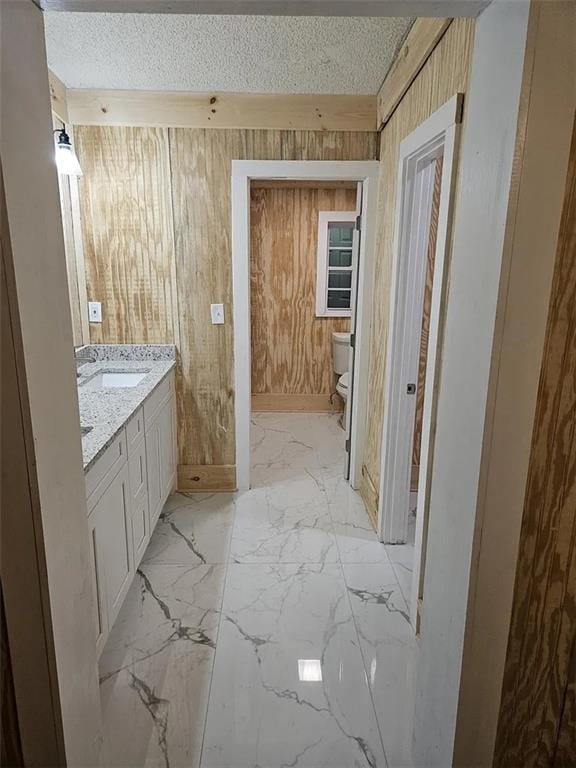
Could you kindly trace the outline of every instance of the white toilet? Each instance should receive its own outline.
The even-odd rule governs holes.
[[[349,383],[349,378],[350,374],[347,370],[345,373],[340,376],[336,386],[336,390],[345,403],[346,404],[348,399]]]
[[[345,410],[347,407],[350,375],[349,370],[350,333],[336,332],[332,332],[333,368],[334,372],[339,376],[336,388],[337,392],[343,400],[345,404]],[[346,418],[346,409],[344,415]]]

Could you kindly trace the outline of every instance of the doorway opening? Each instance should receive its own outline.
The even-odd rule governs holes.
[[[339,421],[344,431],[349,372],[349,350],[352,298],[355,288],[357,253],[356,227],[358,184],[353,182],[255,180],[251,182],[250,213],[251,362],[251,412],[310,413],[331,413],[340,416]]]
[[[398,201],[395,234],[386,371],[385,414],[383,426],[379,513],[379,536],[384,543],[401,545],[405,548],[398,562],[409,574],[410,618],[414,628],[418,633],[426,560],[429,491],[433,457],[436,400],[446,279],[448,271],[449,226],[456,167],[455,156],[462,110],[462,96],[457,94],[432,115],[401,143],[397,188]]]
[[[313,410],[306,399],[313,395],[327,408],[338,407],[337,383],[342,384],[333,367],[332,333],[349,333],[349,375],[345,419],[347,459],[345,473],[353,489],[358,486],[365,419],[368,358],[368,331],[375,218],[379,167],[377,161],[232,161],[232,244],[234,313],[236,461],[238,490],[250,489],[250,420],[253,404],[261,410]],[[310,273],[310,250],[298,241],[308,236],[312,241],[313,269]],[[297,219],[287,214],[287,202],[299,208]],[[316,325],[317,349],[311,319],[326,321]],[[326,391],[294,391],[302,381],[306,388]],[[262,238],[275,239],[275,248],[261,242]],[[288,253],[292,264],[281,263]],[[290,220],[286,238],[281,234]],[[301,254],[308,253],[305,265]],[[345,323],[348,329],[335,326]]]

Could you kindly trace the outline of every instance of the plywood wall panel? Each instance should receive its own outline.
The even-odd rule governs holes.
[[[177,377],[179,477],[186,477],[191,467],[210,465],[233,466],[235,461],[230,192],[232,159],[309,160],[335,159],[339,160],[376,159],[378,151],[377,133],[326,131],[179,129],[92,126],[75,127],[76,148],[85,174],[80,183],[81,212],[84,237],[86,279],[89,298],[103,301],[103,324],[90,324],[90,340],[94,343],[176,343],[179,352]],[[210,325],[210,302],[225,305],[226,321],[221,327]]]
[[[560,230],[536,412],[520,541],[513,607],[499,721],[495,765],[499,768],[515,765],[531,768],[556,765],[565,766],[576,764],[576,723],[562,718],[574,716],[576,617],[576,126],[575,122],[564,208]]]
[[[252,341],[252,394],[330,394],[336,389],[332,363],[332,331],[348,331],[350,324],[349,318],[316,317],[316,285],[318,213],[322,211],[356,211],[356,189],[288,188],[253,188],[251,195],[251,315]]]
[[[231,249],[231,163],[233,159],[290,160],[336,160],[375,159],[378,151],[375,133],[254,130],[171,129],[169,133],[174,214],[175,245],[180,333],[181,378],[178,392],[179,406],[179,449],[181,465],[233,465],[235,460]],[[210,321],[210,303],[223,303],[227,320],[223,326],[211,326]]]
[[[456,19],[451,24],[387,123],[381,133],[380,160],[379,216],[376,248],[370,353],[366,440],[360,490],[367,505],[373,505],[376,498],[371,489],[379,487],[382,427],[384,411],[384,387],[392,256],[394,233],[399,148],[401,141],[457,92],[466,92],[475,21],[468,19]]]
[[[175,224],[175,248],[181,335],[180,352],[182,363],[182,375],[178,414],[180,457],[180,464],[234,464],[233,373],[233,356],[230,217],[230,175],[231,159],[245,156],[245,138],[242,131],[182,130],[170,130]],[[210,325],[210,303],[223,303],[226,321],[224,325]]]
[[[178,321],[169,158],[167,129],[150,128],[78,127],[74,128],[76,148],[84,173],[79,182],[85,256],[86,285],[89,300],[102,301],[103,323],[90,323],[90,342],[95,343],[174,343],[178,338]]]

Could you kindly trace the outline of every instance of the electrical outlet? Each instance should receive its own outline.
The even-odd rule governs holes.
[[[101,302],[95,301],[88,302],[88,306],[89,322],[102,323],[102,313]]]
[[[224,324],[224,304],[211,304],[211,318],[212,324]]]

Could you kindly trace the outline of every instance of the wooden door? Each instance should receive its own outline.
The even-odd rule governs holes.
[[[2,453],[0,471],[0,577],[2,592],[2,672],[0,692],[0,732],[3,756],[15,765],[64,765],[62,720],[57,691],[56,664],[45,575],[46,571],[32,428],[29,406],[14,268],[2,170],[0,162],[0,345],[1,437]],[[11,685],[15,696],[11,701]]]

